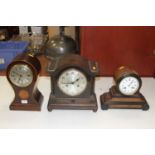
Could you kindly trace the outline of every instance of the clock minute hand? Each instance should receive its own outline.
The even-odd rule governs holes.
[[[71,84],[73,83],[67,82],[60,82],[63,84]]]
[[[62,84],[73,84],[78,81],[79,81],[79,78],[75,80],[76,81],[68,82],[64,83],[66,82],[62,82]]]
[[[14,71],[12,72],[18,76],[19,76],[21,75],[17,72]]]
[[[74,82],[60,82],[63,84],[72,84]]]

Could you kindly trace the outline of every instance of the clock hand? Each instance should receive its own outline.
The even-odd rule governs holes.
[[[60,82],[63,84],[71,84],[73,83],[67,82]]]
[[[132,85],[133,81],[132,81],[127,85],[130,87]]]
[[[19,76],[21,75],[17,72],[13,71],[13,73]]]
[[[72,81],[73,84],[78,81],[79,81],[80,78],[76,79],[73,83]]]
[[[68,82],[64,83],[66,82],[62,82],[62,84],[73,84],[78,81],[79,81],[79,78],[75,80],[76,81]]]
[[[19,74],[19,78],[18,82],[21,81],[22,76],[23,75]]]

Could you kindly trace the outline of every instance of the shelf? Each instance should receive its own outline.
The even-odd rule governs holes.
[[[98,110],[96,113],[88,110],[54,110],[51,112],[47,112],[47,105],[50,92],[50,77],[46,77],[44,76],[39,78],[38,83],[38,87],[44,96],[44,100],[41,112],[16,111],[10,111],[9,106],[14,97],[14,93],[5,76],[0,76],[0,86],[4,89],[0,93],[0,128],[155,128],[155,120],[154,122],[155,114],[155,97],[154,93],[155,87],[155,79],[151,78],[142,78],[143,84],[141,91],[142,94],[144,95],[150,106],[150,108],[148,111],[136,110],[112,110],[110,109],[106,111],[102,111],[100,107],[99,96],[105,92],[109,90],[109,88],[113,83],[113,79],[110,77],[106,77],[96,78],[96,82],[95,91],[97,95],[98,105]]]

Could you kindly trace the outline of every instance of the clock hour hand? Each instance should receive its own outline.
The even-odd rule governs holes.
[[[132,85],[133,81],[132,81],[127,85],[130,87]]]
[[[75,82],[79,81],[80,78],[77,78],[73,83],[72,81],[73,85]]]
[[[19,76],[18,82],[21,81],[22,75],[20,73]]]

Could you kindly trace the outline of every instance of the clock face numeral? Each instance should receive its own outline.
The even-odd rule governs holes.
[[[63,93],[70,96],[76,96],[81,94],[86,89],[87,83],[87,79],[85,75],[80,71],[76,69],[72,68],[70,69],[68,69],[63,72],[60,76],[58,80],[58,86]]]
[[[119,89],[122,94],[127,95],[132,95],[136,93],[139,88],[140,85],[138,79],[134,77],[127,77],[123,79],[122,79],[119,85]]]
[[[26,87],[30,85],[32,83],[33,79],[33,75],[32,70],[27,66],[29,65],[20,64],[16,64],[18,65],[14,65],[11,69],[9,74],[9,78],[11,82],[15,85],[19,87]]]

